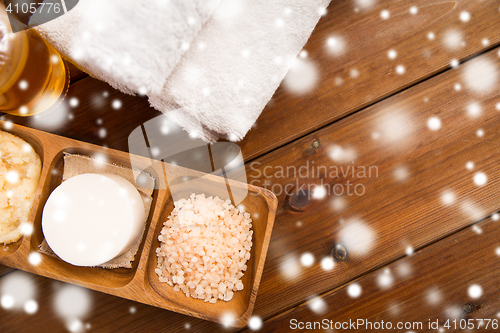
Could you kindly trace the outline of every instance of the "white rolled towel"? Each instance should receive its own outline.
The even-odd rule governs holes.
[[[138,3],[130,0],[80,0],[79,4],[71,11],[59,18],[37,28],[53,45],[86,71],[125,92],[139,92],[147,94],[151,104],[189,132],[207,141],[215,141],[222,137],[236,142],[242,139],[254,123],[288,71],[293,61],[306,42],[330,0],[220,0],[219,5],[212,1],[156,0]],[[158,10],[163,4],[168,7],[177,5],[177,15],[167,9]],[[195,17],[196,29],[188,29],[194,21],[188,17]],[[62,29],[74,31],[61,33]]]

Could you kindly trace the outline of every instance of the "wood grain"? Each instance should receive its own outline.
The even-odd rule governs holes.
[[[6,266],[0,265],[0,277],[1,277],[13,271],[14,269],[11,268]]]
[[[500,186],[499,155],[500,112],[495,107],[500,100],[498,75],[500,63],[496,49],[458,67],[426,81],[258,159],[248,165],[247,174],[249,183],[273,190],[280,200],[275,228],[255,309],[257,315],[266,318],[306,300],[310,295],[323,293],[403,256],[410,248],[417,249],[427,245],[491,214],[500,206],[500,197],[496,188]],[[298,188],[308,188],[312,189],[323,184],[326,194],[322,199],[311,198],[300,210],[290,204],[290,194]],[[337,269],[331,272],[322,269],[319,261],[329,256],[338,242],[347,248],[347,261],[337,262]],[[468,72],[481,74],[478,84],[494,80],[495,84],[486,91],[475,93],[463,78]],[[301,266],[300,257],[307,252],[314,256],[316,262],[310,267]],[[428,122],[433,116],[440,120],[441,128],[434,131],[428,128]],[[482,173],[487,177],[486,183],[481,186],[475,185]],[[356,171],[354,176],[350,170],[344,176],[340,168],[354,167]],[[371,178],[368,174],[369,167],[376,167],[378,174],[373,170]],[[462,84],[460,92],[453,89],[456,83]],[[477,108],[481,109],[479,114],[468,115]],[[364,188],[364,195],[355,195],[355,185],[360,194]],[[467,169],[467,162],[473,162],[472,170]],[[357,174],[362,166],[367,174]],[[335,167],[340,171],[338,175],[334,173]]]
[[[476,319],[487,319],[499,321],[498,312],[500,304],[498,293],[500,274],[500,261],[498,256],[500,232],[500,223],[489,218],[484,221],[450,236],[412,255],[401,259],[369,274],[320,296],[320,301],[313,299],[265,322],[262,331],[271,332],[288,332],[292,328],[290,320],[306,322],[320,321],[325,318],[335,324],[363,319],[372,323],[390,322],[396,328],[397,323],[423,323],[420,330],[415,326],[399,331],[436,332],[438,328],[443,328],[445,332],[465,331],[460,329],[460,323],[464,329],[468,320],[474,321],[474,331],[494,332],[491,322],[486,329],[486,321],[480,330]],[[368,326],[361,326],[356,329],[336,329],[335,332],[377,332],[390,330],[377,330]],[[361,296],[354,298],[349,296],[348,288],[355,284],[361,287]],[[471,286],[479,286],[478,298],[470,290]],[[464,305],[470,303],[472,312],[468,313],[464,312]],[[429,319],[431,323],[439,322],[435,329],[429,329]],[[444,328],[447,320],[451,321],[451,328]],[[453,319],[457,319],[457,329],[454,329]],[[343,269],[338,267],[333,270]]]
[[[376,269],[382,272],[385,265],[404,256],[409,246],[417,250],[489,215],[500,208],[498,159],[500,120],[494,104],[500,102],[498,79],[492,92],[474,94],[464,78],[464,68],[485,59],[494,63],[496,70],[483,73],[478,83],[490,80],[498,71],[497,49],[428,80],[432,74],[448,69],[451,59],[465,60],[498,44],[500,40],[498,4],[493,1],[415,1],[411,3],[398,1],[381,1],[372,9],[355,12],[351,1],[333,2],[306,45],[308,57],[318,68],[320,76],[316,89],[307,95],[295,96],[280,88],[242,144],[245,160],[262,163],[247,167],[249,182],[277,190],[298,179],[300,184],[343,184],[347,181],[365,186],[367,192],[362,196],[328,196],[324,199],[305,200],[301,197],[279,194],[280,205],[254,313],[262,318],[273,318],[281,313],[286,323],[287,310],[299,313],[302,318],[317,318],[313,313],[307,314],[307,305],[296,307],[316,294],[341,295],[328,300],[328,310],[334,309],[340,318],[348,318],[339,312],[366,314],[366,318],[378,318],[377,313],[385,315],[391,296],[373,287],[374,273],[361,278],[363,293],[355,302],[345,297],[345,284]],[[29,119],[10,117],[14,122],[127,152],[127,136],[135,127],[160,114],[149,106],[145,98],[123,95],[98,80],[87,77],[71,85],[68,99],[75,96],[79,101],[77,108],[61,107],[65,121],[48,129],[46,124],[58,119],[57,112],[47,117],[44,125]],[[483,256],[473,256],[468,251],[490,242],[490,238],[482,238],[478,243],[471,232],[456,239],[465,256],[463,261],[456,247],[450,255],[439,256],[442,242],[438,242],[427,260],[415,264],[423,268],[409,278],[418,286],[426,287],[435,279],[443,282],[442,295],[452,300],[441,308],[426,305],[412,283],[403,282],[394,263],[389,268],[396,278],[398,289],[389,289],[402,310],[407,302],[418,308],[418,312],[401,311],[410,318],[424,318],[431,309],[442,316],[442,310],[462,303],[465,287],[457,277],[460,272],[474,275],[475,266],[492,281],[478,280],[485,292],[487,311],[478,314],[490,315],[497,304],[487,303],[499,299],[491,284],[498,279],[497,272],[486,272]],[[96,332],[124,331],[137,332],[153,330],[183,331],[187,322],[194,331],[227,331],[219,325],[92,291],[95,298],[92,312],[86,320]],[[319,264],[341,239],[339,232],[357,217],[375,234],[373,246],[367,255],[352,255],[352,243],[341,242],[348,250],[347,261],[336,261],[334,271],[324,271]],[[4,323],[29,328],[56,324],[54,331],[63,331],[64,322],[50,311],[54,296],[51,280],[36,276],[41,291],[39,312],[35,315],[1,309],[0,332]],[[322,171],[317,176],[283,178],[275,174],[277,166],[300,168],[309,161],[321,166],[360,165],[378,167],[378,178],[330,177]],[[337,57],[328,53],[326,46],[328,37],[343,36],[347,46],[344,54]],[[452,29],[461,32],[466,44],[453,51],[445,46],[445,37]],[[311,253],[316,260],[311,267],[302,267],[299,257],[305,252]],[[426,123],[433,115],[441,119],[441,130],[430,131]],[[488,176],[486,186],[476,186],[473,179],[478,171]],[[458,15],[465,10],[471,14],[470,22],[461,22]],[[395,75],[395,67],[400,64],[405,66],[405,75]],[[391,12],[387,21],[379,19],[382,8]],[[398,52],[395,60],[387,59],[389,48]],[[407,14],[413,4],[419,8],[416,16]],[[387,99],[382,99],[420,81],[422,82]],[[424,263],[432,264],[441,274],[435,275]],[[117,99],[122,102],[122,108],[114,109],[111,104]],[[496,232],[485,227],[482,237]],[[354,68],[360,73],[356,79],[350,76]],[[419,253],[398,262],[420,258]],[[476,101],[482,111],[475,117]],[[263,330],[275,327],[272,319]],[[435,34],[434,41],[427,38],[429,31]],[[263,175],[264,169],[274,175],[268,178]],[[472,170],[465,168],[468,161],[473,162]],[[136,309],[135,315],[128,312],[130,305]],[[482,137],[477,136],[478,129],[485,131]]]
[[[327,14],[320,21],[304,48],[307,52],[309,61],[317,67],[319,76],[317,86],[310,93],[299,95],[288,92],[281,86],[259,118],[255,126],[240,144],[246,161],[259,156],[334,121],[361,109],[449,67],[452,59],[464,60],[500,43],[500,17],[497,3],[490,1],[483,2],[462,0],[452,1],[419,0],[410,2],[393,0],[375,2],[372,8],[355,12],[355,0],[332,1]],[[343,51],[338,56],[328,51],[328,38],[337,38],[337,45],[344,43]],[[469,22],[461,22],[458,17],[462,11],[470,12],[471,18]],[[405,68],[404,75],[398,75],[395,68],[402,64]],[[388,50],[396,50],[397,56],[393,60],[388,58]],[[381,18],[382,9],[390,12],[390,18],[386,20]],[[418,14],[412,15],[409,11],[411,6],[418,7]],[[454,45],[455,39],[459,40],[456,48],[445,46],[449,44]],[[427,35],[434,32],[435,40],[429,40]],[[488,45],[481,44],[483,39],[488,39]]]
[[[107,83],[88,77],[70,85],[67,96],[60,106],[50,112],[41,114],[36,117],[19,117],[8,115],[3,116],[1,120],[9,120],[17,124],[29,127],[98,145],[128,152],[128,136],[134,129],[149,120],[162,114],[149,106],[147,98],[127,95],[121,93],[110,87]],[[71,106],[69,102],[74,98],[77,102],[77,106]],[[113,102],[118,103],[119,107],[113,108]]]
[[[86,77],[88,77],[88,74],[84,72],[71,63],[67,61],[65,62],[68,67],[68,69],[70,73],[70,81],[71,83],[75,83],[77,81]]]
[[[421,0],[410,3],[394,0],[379,2],[370,9],[355,11],[351,0],[332,1],[325,17],[322,18],[304,48],[308,54],[307,58],[318,70],[319,78],[316,88],[308,94],[299,95],[291,93],[280,87],[245,139],[239,142],[245,161],[249,161],[268,152],[378,101],[449,67],[452,59],[465,60],[500,43],[500,37],[497,32],[500,28],[500,16],[494,1],[479,2],[462,0],[452,1]],[[75,96],[80,102],[78,107],[70,110],[74,115],[73,121],[81,125],[74,127],[66,123],[53,132],[61,135],[127,151],[128,145],[126,138],[130,130],[161,113],[148,106],[147,98],[123,94],[104,83],[89,77],[85,78],[71,86],[66,101]],[[327,46],[329,37],[343,38],[346,50],[340,55],[331,54]],[[35,123],[27,119],[12,118],[14,122],[42,129]],[[471,18],[469,22],[461,22],[459,16],[462,11],[470,12]],[[380,12],[385,9],[390,12],[390,18],[384,21],[380,16]],[[399,65],[405,66],[405,73],[399,76],[394,69]],[[114,100],[122,101],[122,106],[118,111],[111,106]],[[456,48],[447,47],[447,40],[459,40]],[[397,56],[392,60],[388,58],[388,50],[396,50]],[[99,135],[99,127],[105,128],[108,132],[105,138]],[[419,7],[415,16],[408,11],[411,6]],[[75,77],[81,79],[76,68],[70,67]],[[432,31],[436,38],[430,41],[427,36]],[[357,71],[359,76],[352,78],[353,70]],[[95,124],[100,118],[103,122],[101,126]],[[89,110],[81,118],[82,110]],[[119,121],[114,120],[119,112]]]

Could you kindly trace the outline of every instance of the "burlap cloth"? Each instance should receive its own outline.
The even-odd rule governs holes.
[[[152,200],[151,196],[153,191],[155,179],[149,174],[143,171],[134,170],[99,160],[91,157],[66,153],[63,154],[64,164],[62,179],[64,181],[79,174],[92,173],[102,174],[107,173],[118,175],[128,180],[136,187],[140,194],[144,205],[146,220],[143,222],[146,222],[150,211]],[[132,263],[142,240],[144,232],[137,242],[126,252],[118,256],[103,264],[96,266],[108,269],[121,268],[132,268]],[[60,259],[50,248],[44,239],[39,247],[39,252]],[[147,177],[141,178],[145,180],[145,187],[138,187],[135,181],[140,174]]]

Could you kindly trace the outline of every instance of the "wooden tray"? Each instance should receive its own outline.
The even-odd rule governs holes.
[[[235,320],[232,325],[238,327],[244,327],[252,313],[272,231],[277,204],[277,199],[271,191],[243,183],[229,181],[231,188],[248,189],[248,194],[242,203],[252,216],[253,224],[253,244],[247,270],[242,278],[245,288],[241,291],[235,292],[232,300],[228,302],[219,300],[214,304],[187,297],[181,292],[174,292],[172,287],[165,283],[160,283],[154,270],[157,263],[156,249],[159,245],[158,236],[163,225],[173,208],[173,200],[168,183],[154,190],[152,206],[146,225],[145,236],[136,255],[131,269],[121,268],[111,270],[92,267],[77,267],[58,259],[43,254],[41,263],[35,266],[30,264],[28,260],[29,253],[38,252],[38,247],[44,239],[41,227],[41,217],[44,205],[50,193],[61,183],[63,167],[63,153],[66,152],[90,156],[104,156],[107,162],[131,168],[132,164],[146,170],[158,179],[166,179],[167,164],[147,158],[63,137],[13,124],[12,128],[6,129],[5,122],[0,121],[0,128],[20,137],[31,144],[42,160],[42,170],[33,205],[30,211],[29,222],[33,224],[33,233],[25,236],[15,243],[4,246],[0,254],[1,264],[36,274],[158,307],[211,321],[222,322],[222,317],[229,312]],[[203,193],[224,198],[227,191],[226,179],[216,176],[208,175],[195,182],[187,182],[175,186],[177,193],[185,193],[186,197],[193,193]],[[187,177],[196,174],[194,170],[185,169]]]

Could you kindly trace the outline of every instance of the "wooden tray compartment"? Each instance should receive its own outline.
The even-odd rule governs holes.
[[[18,269],[151,305],[212,321],[221,321],[221,317],[229,311],[234,317],[234,326],[244,327],[251,315],[261,277],[274,221],[277,204],[277,200],[273,193],[265,189],[233,181],[226,182],[224,178],[211,175],[203,175],[193,170],[175,167],[185,177],[170,188],[166,183],[153,191],[153,200],[144,235],[131,269],[122,268],[110,270],[96,267],[77,267],[55,258],[43,254],[41,263],[37,266],[29,264],[28,257],[31,252],[38,252],[38,247],[44,239],[41,227],[41,217],[44,205],[49,195],[62,181],[64,152],[89,156],[102,156],[108,162],[131,168],[131,157],[136,165],[153,175],[157,181],[165,182],[170,165],[147,158],[118,151],[16,125],[11,127],[0,121],[0,128],[16,135],[30,143],[42,159],[42,170],[33,205],[30,212],[29,220],[33,225],[33,234],[24,236],[19,242],[7,245],[7,251],[0,251],[0,263]],[[180,196],[187,197],[192,193],[204,193],[208,196],[217,195],[224,199],[228,199],[228,185],[234,190],[244,190],[249,192],[241,204],[252,216],[254,233],[250,259],[247,263],[247,270],[242,278],[245,288],[241,291],[234,293],[234,298],[230,302],[219,301],[215,304],[206,303],[202,300],[188,298],[181,292],[174,292],[172,287],[158,281],[158,277],[154,271],[157,261],[155,250],[159,246],[158,235],[173,207],[173,202]]]
[[[186,307],[186,313],[203,313],[206,319],[217,321],[225,314],[229,314],[239,321],[240,326],[245,324],[252,312],[259,284],[268,243],[272,227],[272,221],[268,223],[269,216],[273,214],[273,205],[268,203],[273,201],[274,195],[258,188],[254,188],[244,184],[230,180],[226,183],[224,178],[209,176],[187,169],[179,167],[172,167],[182,172],[177,172],[178,179],[185,178],[185,182],[178,183],[170,187],[171,194],[160,211],[159,219],[154,232],[155,237],[152,242],[148,259],[146,271],[146,292],[150,298],[159,302],[163,299],[167,299],[178,306]],[[248,194],[240,204],[244,207],[245,211],[251,213],[253,224],[252,228],[254,232],[250,258],[247,263],[247,268],[242,279],[244,286],[242,291],[235,292],[232,300],[228,302],[218,300],[214,305],[202,300],[190,298],[190,302],[186,302],[187,297],[181,292],[176,292],[168,284],[159,282],[155,269],[157,264],[156,250],[159,246],[158,236],[163,226],[163,222],[167,219],[173,209],[173,202],[178,198],[188,198],[192,193],[210,196],[217,196],[224,200],[231,199],[235,192],[241,190],[248,190]],[[228,185],[233,194],[229,197]],[[171,178],[169,171],[166,178]],[[175,180],[169,179],[171,185]]]
[[[105,270],[101,268],[74,266],[64,261],[47,255],[43,255],[43,259],[39,267],[46,270],[57,271],[58,275],[66,277],[76,281],[100,285],[110,288],[116,288],[121,287],[129,283],[133,278],[136,272],[138,260],[134,260],[132,264],[132,268],[121,268]],[[66,148],[58,152],[52,160],[44,183],[42,189],[33,225],[34,230],[30,240],[30,252],[36,252],[44,239],[41,226],[41,221],[43,209],[50,194],[62,181],[64,162],[63,158],[65,153],[76,154],[86,156],[92,156],[96,155],[95,150],[84,148],[76,148]],[[102,156],[106,158],[106,162],[131,168],[130,161],[128,157],[121,154],[110,154],[106,152],[99,152]],[[147,235],[153,214],[151,210],[146,223],[144,235]],[[151,207],[154,207],[158,195],[158,191],[153,191]],[[136,258],[140,258],[144,245],[144,241],[142,241],[136,254]]]
[[[43,174],[44,156],[44,152],[43,145],[39,137],[38,137],[27,128],[11,125],[11,123],[2,123],[3,125],[4,131],[8,132],[21,138],[31,145],[40,158],[42,165],[42,172]],[[15,252],[21,245],[25,237],[23,237],[16,242],[7,245],[1,244],[0,257],[7,256]],[[42,182],[40,177],[38,188]],[[36,196],[33,205],[34,207],[36,204]],[[5,127],[9,128],[9,130],[5,130]]]

